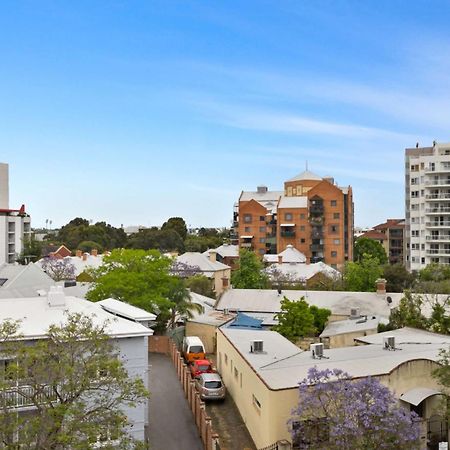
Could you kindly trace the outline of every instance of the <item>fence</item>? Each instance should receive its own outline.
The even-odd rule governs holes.
[[[292,448],[291,443],[288,441],[284,440],[280,440],[273,444],[258,450],[291,450]]]
[[[149,336],[148,338],[148,342],[149,352],[156,353],[170,354],[170,341],[168,336]]]
[[[200,396],[195,387],[195,383],[191,376],[190,372],[175,344],[170,340],[170,355],[179,379],[182,386],[190,408],[194,417],[194,420],[197,427],[204,446],[205,450],[220,450],[218,435],[213,431],[211,419],[206,413],[205,404],[200,398]]]

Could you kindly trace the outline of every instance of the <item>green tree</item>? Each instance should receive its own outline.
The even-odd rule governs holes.
[[[373,258],[377,258],[380,264],[384,264],[388,261],[386,253],[383,247],[379,242],[372,239],[362,237],[357,239],[354,246],[354,261],[360,262],[364,259],[365,255],[369,255]]]
[[[19,256],[17,260],[20,264],[27,264],[30,262],[34,262],[40,259],[42,255],[42,250],[43,246],[42,242],[36,240],[33,234],[30,238],[25,238],[23,242],[23,251]]]
[[[152,249],[156,249],[162,252],[169,252],[173,251],[182,252],[184,251],[184,244],[182,239],[178,233],[174,229],[168,228],[160,230],[156,227],[151,227],[153,228],[141,230],[130,237],[127,246],[134,249],[142,249],[147,250]]]
[[[90,271],[95,283],[93,287],[87,294],[87,298],[92,301],[98,301],[111,297],[141,308],[151,312],[158,313],[160,309],[169,307],[168,294],[174,278],[168,273],[172,263],[172,259],[162,256],[158,250],[134,250],[116,249],[108,256],[103,256],[103,264],[98,269]]]
[[[312,336],[318,331],[314,325],[315,317],[311,311],[308,304],[303,297],[297,301],[291,301],[285,297],[281,302],[281,311],[276,316],[279,324],[271,328],[291,341],[295,343],[300,339],[307,336]]]
[[[422,307],[424,302],[422,296],[418,294],[413,294],[411,291],[407,290],[399,303],[398,307],[392,310],[390,316],[389,325],[394,329],[404,327],[410,327],[422,329],[428,329],[428,320],[422,313]]]
[[[48,328],[47,339],[39,339],[31,344],[18,338],[19,323],[5,322],[0,325],[0,339],[2,343],[2,357],[9,361],[5,375],[0,381],[0,440],[2,448],[31,450],[36,448],[52,450],[93,448],[102,437],[108,435],[115,440],[114,448],[127,449],[144,447],[142,443],[133,442],[128,433],[130,424],[122,411],[123,406],[134,407],[145,400],[148,395],[141,378],[130,378],[112,341],[107,334],[107,324],[95,325],[91,317],[80,314],[67,315],[64,325],[53,325]],[[16,402],[28,405],[33,409],[33,415],[18,415],[13,407]],[[113,448],[112,444],[107,444],[104,448]],[[18,384],[17,380],[27,380]]]
[[[89,253],[94,249],[98,250],[100,253],[103,252],[103,247],[99,244],[97,242],[91,241],[82,241],[79,245],[78,243],[77,249],[83,251],[81,252],[85,252]]]
[[[213,290],[212,283],[210,279],[203,275],[198,274],[191,277],[185,279],[185,283],[186,287],[190,289],[191,291],[204,296],[212,298],[216,298]]]
[[[450,396],[450,348],[448,345],[447,348],[442,349],[440,353],[440,357],[439,362],[440,366],[433,371],[433,375],[438,381],[442,389],[443,394],[445,394],[445,398],[443,400],[443,405],[445,409],[446,413],[446,419],[448,420],[450,417],[450,402],[447,400]]]
[[[239,268],[232,273],[231,282],[234,288],[249,289],[264,289],[270,284],[267,276],[263,271],[263,265],[255,253],[246,249],[242,249],[240,252]]]
[[[170,301],[168,308],[170,312],[169,327],[173,329],[176,325],[177,319],[191,319],[194,312],[201,313],[203,312],[203,307],[199,304],[192,302],[190,296],[190,292],[186,287],[182,279],[174,277],[168,296]]]
[[[223,242],[222,238],[215,236],[206,236],[188,235],[184,242],[185,247],[185,251],[194,252],[200,252],[202,253],[211,248],[216,248],[222,244]]]
[[[331,315],[331,311],[328,309],[324,308],[320,308],[312,304],[309,308],[314,317],[314,326],[316,329],[316,333],[319,334],[323,331],[328,321],[329,316]]]
[[[161,230],[172,230],[176,231],[183,241],[186,238],[187,234],[187,227],[185,222],[183,218],[179,217],[171,217],[162,225]]]
[[[415,281],[415,274],[408,272],[404,266],[400,264],[395,264],[393,265],[387,264],[382,267],[383,272],[382,277],[387,280],[386,287],[387,292],[402,292],[406,289],[411,289]]]
[[[378,259],[366,254],[360,262],[348,262],[345,268],[343,277],[345,289],[349,291],[366,292],[371,292],[376,290],[376,280],[380,278],[383,272]]]

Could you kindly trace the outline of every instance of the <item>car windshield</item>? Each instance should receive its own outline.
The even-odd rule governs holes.
[[[210,369],[210,365],[199,365],[198,368],[199,371],[202,372],[206,372]]]
[[[202,353],[203,351],[203,350],[202,346],[191,346],[189,350],[190,353]]]
[[[205,387],[209,389],[217,389],[222,387],[222,385],[221,381],[206,381],[205,383]]]

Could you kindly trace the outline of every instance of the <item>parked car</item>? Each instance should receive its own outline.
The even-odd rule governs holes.
[[[194,378],[198,376],[203,373],[214,373],[215,371],[210,361],[206,359],[201,359],[203,360],[196,360],[190,365],[190,369],[192,377]]]
[[[191,363],[196,360],[205,359],[205,349],[203,344],[199,337],[195,336],[188,336],[183,339],[182,350],[184,359],[187,363]]]
[[[195,378],[195,383],[196,387],[200,394],[201,400],[223,400],[225,397],[226,391],[220,376],[218,373],[204,373]]]

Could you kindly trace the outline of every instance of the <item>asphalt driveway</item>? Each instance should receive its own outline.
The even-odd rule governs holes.
[[[149,353],[149,388],[150,392],[149,411],[149,429],[150,449],[155,450],[203,450],[203,446],[196,427],[193,416],[189,407],[178,379],[173,364],[168,356],[155,353]]]

